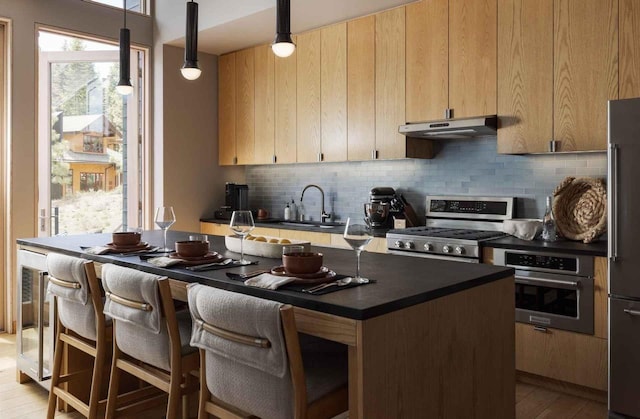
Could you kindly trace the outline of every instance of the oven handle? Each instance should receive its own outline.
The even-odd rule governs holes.
[[[515,275],[515,284],[542,285],[552,285],[558,288],[577,290],[581,285],[581,281],[569,281],[553,279],[548,278],[532,277],[524,277]]]

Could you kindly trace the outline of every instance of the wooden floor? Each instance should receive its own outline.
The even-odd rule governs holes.
[[[606,405],[527,384],[517,382],[516,389],[516,419],[605,419],[607,415]],[[26,418],[42,418],[46,417],[47,391],[33,382],[21,385],[16,382],[15,363],[15,335],[0,334],[0,415],[1,419]],[[58,412],[55,418],[82,418],[78,413],[66,414]],[[340,419],[346,416],[340,415]]]

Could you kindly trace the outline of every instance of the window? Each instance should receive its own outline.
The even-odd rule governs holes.
[[[80,172],[80,190],[84,192],[89,191],[93,191],[102,190],[103,188],[104,174],[100,173],[92,173]]]
[[[89,135],[85,134],[83,137],[83,152],[99,153],[103,153],[103,146],[102,137],[93,135]]]
[[[127,10],[140,13],[146,13],[145,0],[126,0],[126,6]],[[89,1],[106,5],[111,6],[122,9],[123,5],[123,0],[87,0]]]

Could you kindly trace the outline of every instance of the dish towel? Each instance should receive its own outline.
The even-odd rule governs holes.
[[[94,246],[96,247],[92,247],[84,249],[84,252],[88,254],[96,255],[100,255],[105,254],[110,252],[112,250],[108,247],[102,246]]]
[[[244,283],[245,285],[255,287],[273,290],[275,290],[284,285],[292,282],[297,279],[294,277],[289,277],[277,276],[267,273],[262,274],[246,280]]]
[[[163,256],[152,258],[145,260],[149,263],[155,266],[160,267],[168,267],[184,262],[184,260],[175,258],[172,258],[164,256]]]

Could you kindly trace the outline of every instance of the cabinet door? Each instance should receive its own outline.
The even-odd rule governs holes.
[[[347,27],[346,22],[321,29],[321,32],[321,144],[321,150],[324,161],[347,161],[347,155]]]
[[[297,162],[314,162],[319,161],[319,155],[321,151],[320,93],[321,83],[320,67],[321,63],[320,42],[320,30],[298,35],[297,48],[298,61],[297,68]]]
[[[528,153],[549,151],[549,142],[553,137],[553,20],[554,0],[498,0],[498,114],[500,118],[500,128],[497,136],[499,153]]]
[[[497,108],[497,68],[497,59],[496,55],[497,43],[497,0],[449,0],[449,106],[453,111],[454,118],[496,114]]]
[[[376,116],[376,146],[380,159],[386,159],[401,158],[405,157],[405,137],[398,133],[398,126],[405,123],[405,7],[399,7],[376,15],[375,41],[376,63],[376,71],[375,76],[376,86],[375,90]]]
[[[411,122],[427,121],[443,118],[448,104],[449,63],[448,38],[448,0],[423,0],[406,6],[406,121]]]
[[[347,101],[348,111],[347,115],[348,135],[348,160],[368,160],[375,156],[375,112],[375,16],[370,16],[347,22],[347,52],[348,56],[347,63]]]
[[[254,149],[255,141],[254,134],[255,112],[254,100],[255,96],[254,69],[254,64],[255,54],[252,48],[236,52],[236,142],[237,164],[250,164],[254,163]]]
[[[618,97],[618,0],[556,0],[555,6],[554,87],[554,140],[559,141],[557,147],[558,151],[574,151],[605,150],[607,142],[607,101]]]
[[[296,139],[297,131],[296,126],[297,120],[296,97],[297,73],[296,69],[297,65],[297,53],[295,52],[290,56],[285,58],[275,57],[275,132],[277,133],[275,139],[275,149],[276,163],[292,163],[296,162]],[[293,41],[296,42],[295,36]]]
[[[265,45],[254,48],[255,58],[255,148],[254,163],[259,164],[268,164],[273,162],[275,135],[275,68],[274,64],[275,56],[272,51],[270,45]]]
[[[619,5],[619,25],[620,34],[619,40],[620,62],[619,89],[620,99],[640,97],[640,3],[636,0],[620,0]]]
[[[219,130],[218,136],[219,150],[219,165],[231,165],[235,164],[236,154],[236,86],[235,80],[236,74],[236,68],[235,63],[236,53],[231,54],[223,55],[219,57],[219,74],[218,78],[219,82],[218,86],[219,102],[218,106]]]

